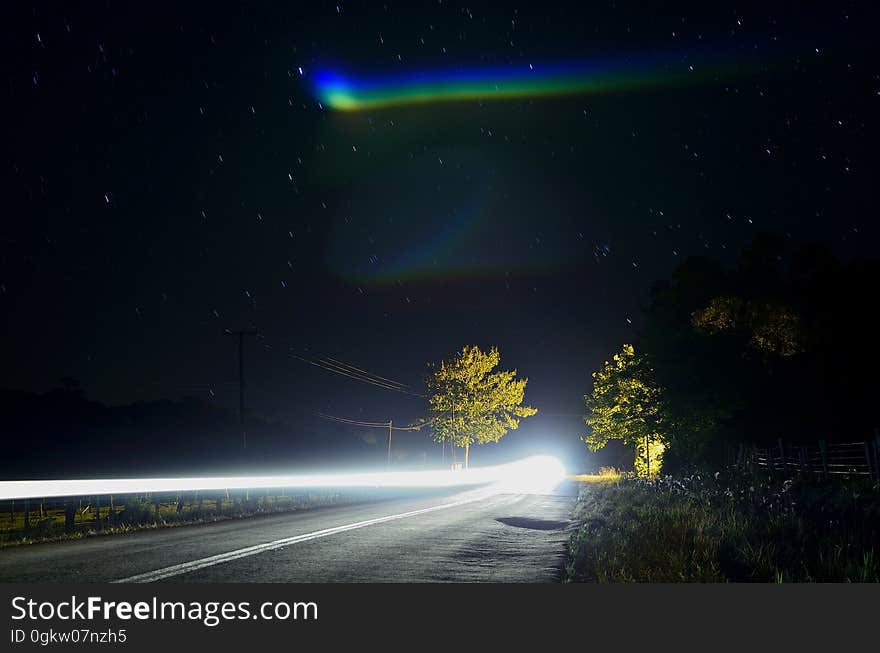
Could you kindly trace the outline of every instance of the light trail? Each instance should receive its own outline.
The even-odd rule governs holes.
[[[283,475],[140,478],[0,481],[0,500],[76,496],[136,494],[147,493],[298,488],[432,488],[497,484],[500,489],[507,491],[540,493],[550,489],[564,479],[566,470],[558,460],[549,456],[535,456],[509,464],[462,470]]]

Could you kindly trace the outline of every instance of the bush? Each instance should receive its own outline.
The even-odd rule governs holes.
[[[570,541],[570,557],[566,570],[567,580],[608,582],[741,581],[776,582],[807,581],[830,581],[875,582],[880,580],[880,566],[875,545],[880,535],[880,486],[864,479],[829,484],[806,480],[772,483],[744,476],[697,475],[677,479],[666,477],[653,481],[625,477],[620,483],[588,486],[581,491],[577,510],[581,525]]]
[[[131,497],[126,500],[122,511],[114,517],[121,523],[129,525],[140,525],[156,521],[158,516],[154,504],[144,499],[137,497]]]

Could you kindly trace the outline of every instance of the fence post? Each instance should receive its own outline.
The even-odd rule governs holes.
[[[827,449],[827,445],[825,439],[819,439],[819,448],[821,459],[822,464],[823,478],[826,479],[828,478],[828,470]]]
[[[876,427],[874,431],[875,436],[873,445],[874,461],[874,468],[877,475],[877,479],[880,480],[880,427]]]
[[[65,523],[65,533],[73,533],[75,529],[75,523],[76,507],[70,499],[65,499],[64,505]]]
[[[787,475],[788,470],[788,466],[785,449],[782,438],[778,438],[778,443],[781,459],[781,467],[784,475]]]
[[[29,512],[30,512],[29,503],[29,499],[26,498],[24,501],[24,528],[27,529],[30,527]]]
[[[871,479],[875,477],[872,461],[871,443],[867,439],[864,443],[864,450],[867,466],[868,475]]]

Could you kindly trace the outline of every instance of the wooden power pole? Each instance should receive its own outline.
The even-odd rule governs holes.
[[[244,363],[244,337],[248,335],[254,335],[258,332],[254,329],[247,329],[232,331],[227,329],[224,334],[238,336],[239,374],[239,409],[240,425],[242,433],[242,448],[246,450],[247,444],[247,438],[245,416],[245,386]]]
[[[393,421],[389,419],[389,423],[388,425],[389,429],[388,434],[388,440],[387,463],[390,468],[392,462],[392,441]]]

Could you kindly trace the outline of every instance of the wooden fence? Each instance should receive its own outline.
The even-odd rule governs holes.
[[[381,495],[375,490],[330,488],[314,490],[280,488],[276,490],[264,488],[256,491],[244,490],[174,493],[145,493],[117,495],[32,498],[0,501],[0,544],[24,535],[36,537],[105,530],[109,528],[156,523],[183,522],[226,515],[230,516],[301,509],[363,500],[362,496]]]
[[[809,474],[826,478],[837,476],[864,476],[880,480],[880,430],[875,430],[873,439],[861,441],[839,443],[820,440],[810,443],[795,444],[779,439],[775,446],[760,447],[741,444],[737,448],[727,447],[728,464],[751,469],[765,470],[772,475],[777,474],[784,475]]]

